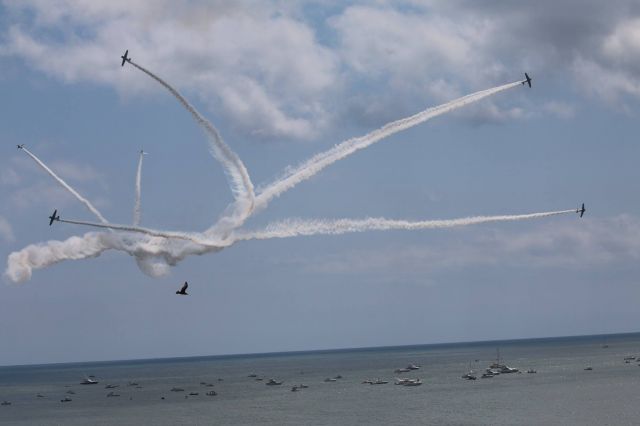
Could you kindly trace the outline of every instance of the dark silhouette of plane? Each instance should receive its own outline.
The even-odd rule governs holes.
[[[532,86],[531,83],[532,79],[530,78],[526,72],[525,73],[525,78],[527,78],[523,81],[522,82],[523,86],[524,84],[528,84],[529,88],[533,87]]]
[[[580,218],[582,218],[586,210],[585,207],[584,203],[582,203],[582,207],[577,209],[576,208],[576,213],[580,213]]]
[[[24,148],[24,144],[18,144],[17,147],[17,149],[22,149]]]
[[[179,291],[176,291],[176,294],[181,295],[188,295],[188,293],[186,291],[188,287],[188,283],[185,281],[184,285],[182,287]]]
[[[121,56],[122,60],[122,62],[121,66],[124,66],[125,62],[130,62],[132,58],[128,57],[128,50],[126,50],[124,54],[124,55]]]
[[[49,226],[51,226],[52,225],[54,221],[59,221],[60,219],[59,215],[56,215],[57,211],[57,209],[51,214],[53,215],[49,216]]]

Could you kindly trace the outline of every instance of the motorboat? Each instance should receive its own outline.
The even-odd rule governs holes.
[[[197,396],[200,394],[197,392],[190,392],[189,395],[192,396]]]
[[[215,396],[218,394],[214,391],[212,390],[210,391],[209,391],[205,394],[208,396]]]
[[[422,383],[421,379],[409,379],[411,380],[403,385],[406,386],[417,386],[422,385]]]
[[[408,368],[399,368],[395,370],[394,369],[394,373],[404,373],[409,372],[412,370]]]
[[[527,372],[529,374],[534,374],[538,372],[534,369],[528,369]]]
[[[265,383],[265,384],[269,386],[280,385],[282,385],[283,382],[281,381],[277,381],[272,378]]]
[[[460,377],[467,380],[476,380],[477,378],[477,377],[474,373],[474,372],[470,370],[470,371],[462,376]]]
[[[170,391],[175,392],[184,392],[184,389],[183,388],[173,387],[170,390]]]
[[[70,397],[66,396],[64,398],[59,401],[63,403],[65,402],[69,402],[73,400]]]
[[[389,381],[378,379],[377,379],[370,384],[374,385],[387,384],[388,382]]]
[[[105,387],[105,389],[111,389],[119,387],[119,385],[109,384],[108,383]]]
[[[1,406],[6,406],[11,405],[11,402],[9,401],[5,401],[7,400],[3,401],[2,403],[0,403]]]
[[[326,378],[325,377],[324,382],[335,382],[338,380],[335,378]]]
[[[90,376],[89,377],[85,377],[80,383],[80,384],[85,385],[98,384],[99,382]]]
[[[414,364],[409,364],[406,368],[410,370],[417,370],[421,368],[421,367]]]

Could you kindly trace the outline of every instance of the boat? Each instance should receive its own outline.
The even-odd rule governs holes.
[[[214,391],[212,390],[210,391],[209,391],[205,394],[208,396],[215,396],[218,394]]]
[[[410,386],[418,386],[422,384],[422,383],[421,379],[401,378],[402,379],[398,378],[397,377],[395,385]]]
[[[75,391],[71,390],[69,390],[65,393],[70,394],[75,394]]]
[[[129,382],[128,382],[127,386],[136,386],[140,385],[136,382],[131,381]]]
[[[529,374],[534,374],[538,372],[534,369],[528,369],[527,372]]]
[[[265,384],[269,386],[280,385],[284,382],[281,381],[277,381],[272,378],[265,383]]]
[[[476,380],[477,378],[477,377],[471,369],[470,371],[462,376],[460,377],[467,380]]]
[[[335,378],[326,378],[325,377],[324,382],[335,382],[338,380]]]
[[[292,392],[294,392],[298,391],[298,387],[294,385],[291,389]]]
[[[298,384],[298,388],[305,389],[309,387],[309,386],[304,384],[300,384],[299,386]]]
[[[502,373],[502,374],[506,374],[519,372],[519,369],[510,367],[505,364],[501,363],[499,348],[496,349],[497,353],[496,361],[492,363],[489,367],[495,375]],[[497,371],[498,373],[495,372]]]
[[[394,369],[394,373],[398,374],[399,373],[404,373],[409,372],[412,370],[408,368],[399,368],[395,370]]]
[[[484,371],[486,372],[481,375],[481,378],[485,379],[486,378],[492,378],[496,375],[489,371]]]
[[[111,389],[119,387],[119,385],[109,384],[108,383],[105,387],[105,389]]]
[[[45,398],[45,396],[39,393],[35,396],[37,397],[40,398]]]
[[[253,373],[247,376],[250,378],[254,378],[257,377],[257,374]]]
[[[374,385],[387,384],[388,382],[389,381],[378,379],[377,379],[370,384]]]
[[[88,376],[90,377],[85,377],[80,383],[80,384],[85,385],[97,384],[100,383],[96,380],[92,378],[94,376]]]
[[[197,396],[200,394],[197,392],[190,392],[189,395],[192,396]]]
[[[3,401],[4,402],[0,403],[0,405],[5,406],[11,405],[11,402],[9,401],[5,401],[7,400]]]
[[[73,400],[70,397],[66,396],[64,398],[59,401],[63,403],[65,402],[69,402]]]
[[[410,370],[417,370],[421,368],[421,367],[414,364],[409,364],[406,368]]]
[[[170,391],[175,392],[184,392],[184,389],[183,388],[173,387],[170,390]]]
[[[591,371],[594,369],[590,366],[587,367],[583,369],[586,371]]]
[[[116,393],[112,391],[110,392],[105,396],[110,397],[118,397],[121,395]]]

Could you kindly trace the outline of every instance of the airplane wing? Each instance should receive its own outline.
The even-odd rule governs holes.
[[[188,283],[186,281],[181,289],[181,292],[185,292],[188,287]]]

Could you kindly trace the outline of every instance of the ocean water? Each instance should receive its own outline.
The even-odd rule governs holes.
[[[0,400],[10,401],[12,405],[0,406],[0,424],[19,425],[377,425],[400,424],[471,425],[640,425],[640,367],[636,361],[624,362],[626,356],[640,356],[640,334],[615,335],[366,349],[242,356],[212,357],[0,367]],[[522,370],[535,369],[537,374],[504,374],[493,378],[468,381],[460,377],[471,367],[480,372],[495,359],[498,346],[504,363]],[[394,385],[395,377],[421,378],[424,385],[413,387]],[[394,370],[410,363],[421,365],[420,370],[395,375]],[[389,379],[389,384],[377,385],[361,384],[364,379]],[[99,384],[91,385],[78,384],[87,375],[94,375]],[[265,386],[268,377],[284,381],[280,386]],[[292,393],[291,386],[305,383],[308,387]],[[261,382],[247,376],[253,373],[266,379]],[[324,382],[324,378],[343,376],[335,382]],[[105,397],[110,390],[119,393],[120,397]],[[185,392],[170,392],[171,387],[182,387]],[[216,390],[217,396],[205,396],[208,390]],[[106,384],[120,385],[114,389],[105,389]],[[59,402],[66,396],[72,398],[71,402]],[[132,380],[141,386],[127,386]],[[209,388],[200,382],[214,384]]]

